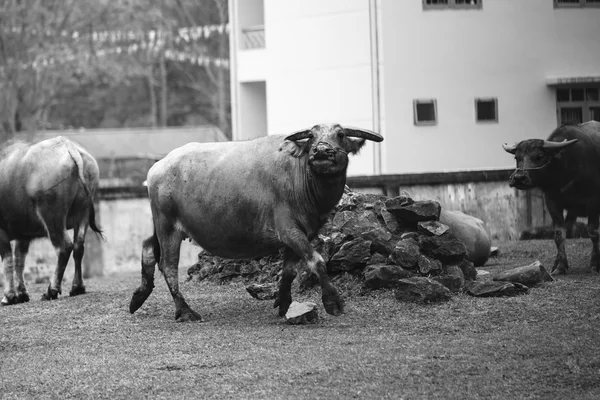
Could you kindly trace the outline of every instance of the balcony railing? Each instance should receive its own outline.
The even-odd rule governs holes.
[[[264,48],[265,46],[264,25],[259,25],[255,26],[249,27],[241,29],[242,35],[242,49],[247,49],[245,50]]]

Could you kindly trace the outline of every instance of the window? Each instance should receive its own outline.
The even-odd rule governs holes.
[[[498,122],[497,102],[497,98],[489,98],[485,99],[475,99],[475,103],[476,119],[477,122]]]
[[[436,100],[432,99],[428,100],[414,100],[413,104],[414,112],[414,125],[435,125],[437,122],[437,111]]]
[[[451,9],[478,9],[482,8],[482,0],[423,0],[423,9],[428,10]]]
[[[594,86],[587,87],[577,86],[575,87],[560,87],[556,89],[557,112],[559,121],[559,124],[570,123],[580,123],[591,120],[600,120],[600,87]]]
[[[554,6],[558,8],[584,7],[600,7],[600,0],[554,0]]]

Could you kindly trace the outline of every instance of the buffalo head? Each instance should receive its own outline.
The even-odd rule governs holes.
[[[377,133],[368,130],[334,124],[332,125],[316,125],[309,129],[299,131],[287,136],[280,149],[286,151],[295,157],[301,157],[308,154],[308,165],[315,174],[322,175],[344,173],[348,165],[348,153],[356,154],[364,145],[366,140],[381,142],[384,138]]]
[[[504,150],[513,155],[516,161],[516,169],[511,176],[509,180],[509,185],[518,189],[524,190],[539,186],[548,180],[553,178],[546,171],[551,162],[556,159],[562,150],[575,143],[578,139],[569,140],[565,140],[561,142],[557,142],[538,139],[527,139],[511,146],[504,144],[503,146]]]

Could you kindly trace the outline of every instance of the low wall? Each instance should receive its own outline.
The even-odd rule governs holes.
[[[152,234],[152,224],[150,207],[147,197],[140,197],[131,193],[118,195],[114,189],[111,195],[106,192],[102,193],[100,201],[96,206],[97,212],[97,222],[107,240],[102,241],[89,229],[86,238],[86,246],[84,262],[84,269],[87,276],[110,274],[121,271],[139,271],[141,266],[140,262],[141,248],[142,241]],[[25,272],[30,280],[46,279],[53,273],[56,262],[56,256],[55,251],[48,239],[39,239],[31,244],[30,252],[26,260],[26,268]],[[193,245],[188,241],[183,241],[180,260],[180,267],[190,266],[196,262],[200,248]],[[71,256],[65,275],[67,280],[66,284],[70,285],[74,269],[73,261]],[[68,293],[68,289],[62,293]]]
[[[438,201],[444,209],[459,210],[482,219],[493,240],[517,240],[522,230],[533,227],[550,225],[551,220],[546,211],[542,195],[538,190],[520,191],[508,187],[507,180],[513,170],[496,170],[492,171],[474,171],[446,173],[393,175],[348,177],[347,183],[353,190],[385,194],[391,197],[396,196],[403,190],[416,200],[428,199]],[[152,233],[151,214],[145,186],[123,187],[113,185],[101,188],[98,194],[99,201],[96,206],[98,222],[106,237],[105,243],[90,231],[87,236],[84,266],[87,276],[109,274],[126,270],[140,270],[141,242]],[[55,251],[47,239],[41,239],[33,242],[26,263],[26,273],[30,279],[47,279],[53,271],[56,261]],[[195,263],[200,249],[186,240],[182,245],[180,266],[185,267]],[[65,274],[69,285],[73,270],[73,262],[71,258]]]
[[[348,177],[347,185],[354,190],[381,193],[391,197],[397,196],[401,191],[406,191],[414,200],[436,200],[446,210],[459,210],[483,220],[487,230],[493,240],[517,240],[523,230],[533,227],[549,225],[551,220],[546,210],[542,193],[538,190],[522,191],[508,187],[508,179],[513,170],[496,170],[492,171],[469,171],[446,173],[441,173]]]

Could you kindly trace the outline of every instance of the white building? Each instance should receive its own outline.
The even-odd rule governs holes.
[[[239,140],[269,134],[290,132],[319,123],[335,122],[377,130],[386,138],[382,144],[370,145],[351,161],[349,173],[353,175],[390,174],[499,169],[515,166],[512,157],[502,150],[501,144],[532,137],[545,138],[562,121],[600,119],[600,0],[230,0],[233,118],[233,136]]]

